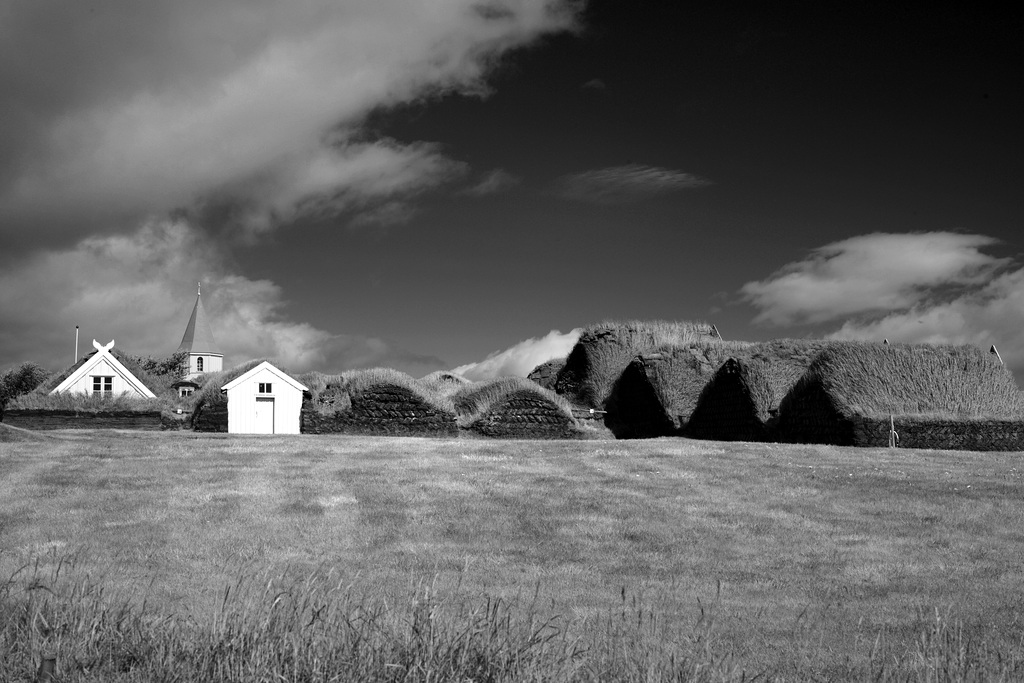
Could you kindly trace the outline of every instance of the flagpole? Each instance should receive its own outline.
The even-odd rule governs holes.
[[[79,335],[79,327],[80,326],[76,325],[75,351],[75,353],[73,360],[73,364],[78,362]]]

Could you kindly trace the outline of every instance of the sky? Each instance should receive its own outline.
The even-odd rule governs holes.
[[[201,281],[202,298],[227,366],[266,356],[295,372],[389,366],[417,375],[454,368],[474,379],[527,372],[540,362],[567,354],[583,326],[606,320],[702,320],[714,323],[726,339],[804,337],[995,345],[1020,382],[1024,381],[1024,24],[1021,7],[999,10],[959,1],[914,8],[895,3],[691,3],[669,0],[220,0],[85,0],[78,2],[0,0],[0,371],[31,359],[56,372],[73,362],[75,326],[80,326],[84,354],[93,338],[136,355],[166,357],[178,347]]]

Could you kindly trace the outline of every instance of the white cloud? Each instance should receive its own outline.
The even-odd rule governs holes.
[[[176,351],[195,297],[195,282],[203,281],[203,302],[227,365],[259,357],[273,357],[293,371],[316,369],[331,372],[356,367],[391,365],[420,373],[444,366],[439,359],[416,355],[393,347],[386,340],[339,335],[285,317],[286,302],[279,286],[268,280],[253,280],[231,272],[222,253],[202,233],[184,221],[157,220],[149,222],[133,234],[89,238],[68,249],[39,251],[23,262],[0,273],[0,357],[12,364],[32,359],[56,371],[73,362],[74,326],[80,324],[84,350],[93,337],[104,343],[114,338],[118,347],[132,354],[164,357]]]
[[[987,349],[994,344],[1007,366],[1020,375],[1024,372],[1024,267],[1004,273],[981,287],[966,290],[946,301],[930,302],[914,306],[908,310],[892,312],[874,320],[849,320],[829,336],[833,338],[879,340],[887,338],[892,342],[973,344]]]
[[[493,194],[507,190],[519,184],[520,180],[515,176],[502,169],[494,169],[486,174],[475,184],[463,190],[463,194],[475,196],[484,196]]]
[[[1020,376],[1024,375],[1024,267],[1010,260],[985,254],[980,250],[998,242],[986,236],[936,232],[913,234],[871,234],[840,241],[814,250],[807,259],[786,266],[765,280],[745,284],[740,293],[760,311],[754,321],[778,325],[811,324],[840,324],[825,336],[840,339],[889,340],[893,342],[974,344],[986,349],[995,344],[1007,366]]]
[[[417,194],[443,184],[465,173],[465,164],[445,158],[434,144],[419,143],[402,146],[388,139],[371,143],[340,143],[329,148],[318,148],[290,155],[262,173],[218,190],[215,203],[226,203],[235,207],[232,213],[237,227],[250,237],[271,230],[300,216],[329,216],[351,209],[359,212],[352,221],[356,225],[392,225],[405,222],[415,213],[409,200]]]
[[[710,185],[710,181],[688,173],[670,169],[633,164],[586,171],[561,177],[554,182],[556,194],[568,199],[606,204],[624,203],[643,200],[654,196],[703,187]]]
[[[225,191],[242,201],[256,231],[309,210],[361,210],[376,200],[430,188],[450,176],[454,168],[435,147],[366,141],[359,136],[364,118],[376,109],[451,92],[486,93],[485,75],[498,56],[549,33],[572,28],[580,5],[570,0],[430,0],[297,0],[284,4],[263,0],[161,0],[143,3],[114,0],[96,6],[77,3],[18,3],[6,9],[0,27],[0,86],[4,91],[6,117],[0,141],[0,224],[80,232],[84,221],[98,227],[222,197]]]
[[[456,367],[453,371],[475,381],[481,381],[506,376],[515,376],[524,377],[538,365],[552,359],[566,357],[577,341],[582,330],[576,328],[568,333],[553,330],[543,337],[533,338],[522,341],[503,351],[491,353],[485,360]]]
[[[1008,260],[981,253],[980,248],[995,244],[996,240],[985,236],[940,232],[907,234],[876,233],[851,238],[814,249],[806,259],[785,266],[765,280],[749,282],[740,289],[742,297],[760,310],[754,322],[781,325],[827,322],[857,315],[907,309],[927,302],[944,288],[982,285]]]

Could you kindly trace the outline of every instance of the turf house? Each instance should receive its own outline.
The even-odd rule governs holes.
[[[546,389],[554,390],[558,374],[564,366],[566,361],[563,357],[547,361],[534,368],[526,377]]]
[[[723,351],[729,355],[701,391],[685,430],[686,436],[693,438],[734,441],[770,441],[774,439],[774,429],[777,423],[781,401],[804,373],[819,353],[830,345],[844,343],[819,340],[792,340],[783,339],[749,344],[723,344]]]
[[[665,436],[680,436],[684,434],[702,391],[729,354],[729,348],[735,348],[741,344],[733,341],[727,347],[721,342],[706,342],[662,347],[651,352],[636,356],[626,367],[614,384],[606,403],[605,425],[619,438],[651,438]]]
[[[227,395],[228,421],[228,432],[238,434],[300,434],[303,395],[309,391],[305,386],[267,361],[264,361],[222,386],[221,392]]]
[[[602,323],[585,328],[558,373],[554,389],[573,404],[584,408],[603,409],[616,381],[634,358],[668,345],[680,346],[701,341],[713,342],[722,340],[715,325],[700,322],[633,321],[618,323]]]
[[[302,413],[302,431],[306,433],[340,433],[374,435],[421,436],[455,436],[458,432],[454,408],[450,396],[430,389],[407,374],[392,369],[378,368],[345,372],[340,375],[320,375],[315,373],[305,382],[310,388],[311,398],[304,403]]]
[[[570,439],[581,438],[584,433],[574,416],[571,407],[565,399],[527,379],[516,377],[504,377],[489,382],[470,385],[453,396],[459,425],[471,433],[481,436],[501,438],[550,439]]]
[[[4,421],[9,424],[30,429],[124,428],[131,429],[160,429],[171,425],[170,404],[173,394],[169,384],[177,379],[181,356],[175,356],[161,361],[133,356],[114,348],[114,342],[103,345],[93,340],[95,350],[64,371],[48,378],[31,391],[10,400],[4,411]]]
[[[96,353],[89,356],[58,385],[52,389],[51,394],[64,393],[90,394],[110,397],[124,395],[148,398],[155,398],[155,394],[123,365],[111,352],[114,345],[114,340],[104,346],[93,340]]]
[[[893,437],[901,447],[970,450],[1024,450],[1024,399],[1009,371],[995,355],[973,346],[940,346],[850,342],[825,348],[783,400],[779,409],[778,439],[785,442],[865,446],[887,446]]]

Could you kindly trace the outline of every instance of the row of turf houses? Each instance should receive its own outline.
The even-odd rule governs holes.
[[[811,340],[775,340],[767,342],[724,342],[714,327],[702,324],[636,322],[598,325],[585,330],[554,379],[554,388],[576,402],[606,411],[605,424],[618,438],[641,438],[676,435],[704,439],[885,446],[896,440],[903,447],[978,450],[1024,450],[1024,396],[997,355],[969,345],[943,346]]]
[[[524,378],[504,378],[488,382],[472,383],[458,375],[440,372],[418,379],[393,369],[377,368],[330,375],[315,372],[298,375],[297,379],[306,387],[301,410],[301,433],[328,434],[332,433],[389,436],[454,436],[461,435],[504,438],[584,438],[588,430],[583,423],[575,418],[571,406],[564,398]],[[229,400],[219,388],[249,370],[255,361],[209,379],[197,397],[191,425],[197,431],[229,431]]]

